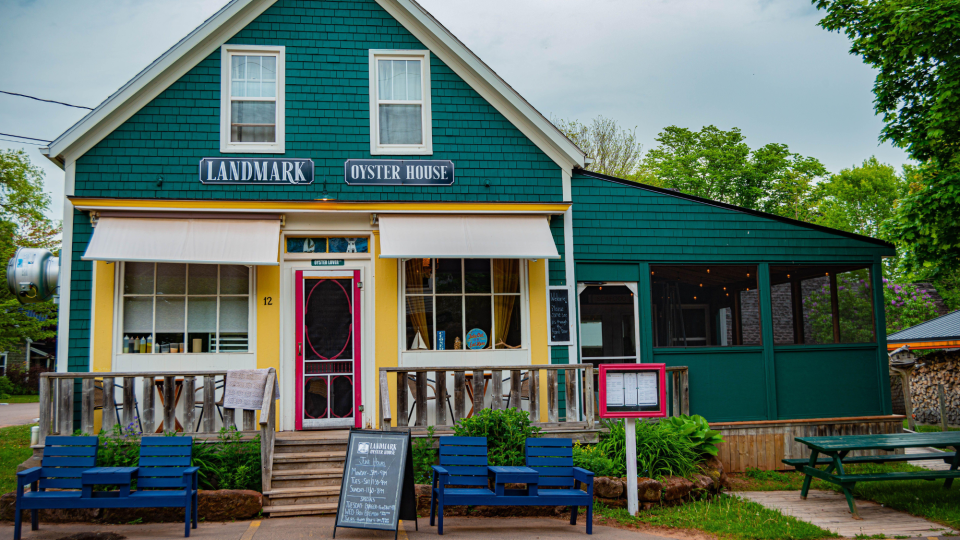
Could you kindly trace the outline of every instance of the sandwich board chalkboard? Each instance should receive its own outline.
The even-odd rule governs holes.
[[[549,288],[549,325],[550,329],[549,340],[549,345],[562,345],[571,343],[570,326],[570,312],[568,288]]]
[[[352,429],[350,433],[333,535],[334,539],[337,527],[385,530],[394,530],[398,536],[400,519],[416,521],[416,501],[410,432],[396,432]]]

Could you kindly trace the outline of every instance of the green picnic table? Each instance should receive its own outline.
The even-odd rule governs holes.
[[[944,480],[944,489],[950,489],[954,478],[960,478],[960,431],[935,433],[914,433],[813,437],[798,437],[794,439],[810,448],[811,452],[809,459],[784,459],[783,462],[794,467],[805,475],[800,497],[805,500],[813,477],[839,485],[842,489],[854,519],[860,519],[851,491],[857,482],[895,480]],[[862,463],[879,463],[941,459],[950,465],[950,469],[945,471],[896,472],[860,474],[846,474],[843,464]],[[891,451],[907,448],[952,448],[954,452],[933,452],[906,455],[900,454],[847,457],[852,451],[879,450]],[[816,465],[827,465],[826,469],[818,469]],[[821,453],[827,458],[818,458]]]

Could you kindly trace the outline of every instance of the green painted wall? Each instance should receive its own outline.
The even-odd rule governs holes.
[[[760,420],[767,420],[766,393],[766,380],[763,367],[763,354],[759,347],[733,347],[722,349],[714,348],[697,350],[675,351],[656,350],[653,356],[653,363],[663,363],[669,366],[687,366],[690,370],[690,413],[705,416],[710,422]]]
[[[781,418],[812,418],[836,416],[863,416],[884,414],[876,347],[819,347],[813,348],[777,348],[775,355],[777,406]]]

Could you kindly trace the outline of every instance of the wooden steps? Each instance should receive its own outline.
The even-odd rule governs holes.
[[[335,514],[341,486],[349,432],[344,430],[331,431],[301,432],[279,432],[275,441],[273,465],[271,476],[271,489],[265,492],[263,512],[274,517]]]

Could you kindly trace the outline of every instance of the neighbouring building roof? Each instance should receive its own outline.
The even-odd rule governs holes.
[[[894,333],[887,336],[888,346],[898,346],[906,343],[913,349],[955,348],[960,346],[960,310],[958,310]]]

